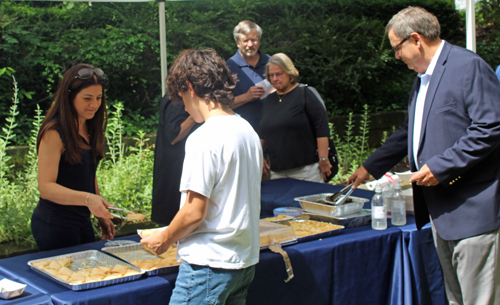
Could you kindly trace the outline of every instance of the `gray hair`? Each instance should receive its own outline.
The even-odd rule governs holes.
[[[425,38],[433,41],[439,38],[440,32],[440,25],[438,20],[435,16],[424,9],[419,7],[411,7],[403,9],[391,18],[386,27],[386,33],[387,35],[392,28],[396,37],[403,39],[409,37],[411,33],[416,32],[420,34]]]
[[[262,30],[260,26],[253,22],[251,21],[246,20],[242,21],[235,27],[233,31],[233,35],[236,40],[240,40],[241,38],[241,34],[248,35],[252,30],[256,30],[258,35],[258,39],[260,40],[262,35]]]
[[[266,65],[266,69],[265,74],[266,78],[270,83],[271,81],[269,75],[269,66],[273,64],[275,64],[279,66],[285,73],[289,75],[291,79],[290,82],[293,84],[297,82],[299,74],[298,70],[295,67],[292,61],[286,54],[282,53],[277,53],[270,57]]]

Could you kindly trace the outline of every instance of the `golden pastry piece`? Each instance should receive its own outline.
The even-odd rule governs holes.
[[[297,237],[302,237],[321,233],[338,229],[342,228],[342,226],[336,225],[330,223],[311,220],[307,220],[305,221],[292,221],[288,223],[294,231]]]
[[[272,217],[264,218],[263,220],[272,222],[273,221],[288,219],[293,219],[293,217],[285,215],[279,214],[281,215],[275,216],[277,217]]]
[[[81,284],[114,279],[126,276],[130,276],[140,274],[140,272],[131,269],[126,266],[119,264],[117,264],[112,268],[105,266],[97,266],[93,268],[82,269],[74,271],[70,269],[74,259],[68,258],[69,259],[46,261],[41,261],[33,263],[34,266],[62,280],[71,284]]]
[[[70,277],[69,275],[63,274],[55,274],[54,276],[62,280],[67,282]]]
[[[138,213],[128,213],[127,216],[129,219],[130,220],[136,220],[140,221],[145,219],[146,217],[145,215]]]
[[[66,267],[62,267],[57,273],[58,274],[62,274],[70,276],[74,273],[73,271]]]

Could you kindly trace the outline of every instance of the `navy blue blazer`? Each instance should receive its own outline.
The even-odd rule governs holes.
[[[432,187],[423,187],[413,184],[413,197],[416,222],[419,229],[429,221],[429,213],[432,218],[438,234],[445,240],[461,239],[481,234],[500,228],[500,145],[500,83],[491,67],[475,53],[445,42],[429,84],[423,113],[420,145],[417,155],[420,169],[425,163],[440,183]],[[407,118],[391,137],[365,161],[364,167],[377,179],[408,154],[411,171],[417,171],[413,155],[413,134],[415,103],[421,79],[417,77],[410,93]]]

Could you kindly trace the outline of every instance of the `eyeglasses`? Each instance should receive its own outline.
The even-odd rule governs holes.
[[[405,38],[399,43],[394,47],[392,47],[393,50],[396,54],[399,50],[399,49],[403,43],[407,41],[411,36],[409,36]]]
[[[87,68],[83,68],[78,71],[78,75],[74,77],[77,78],[83,79],[87,79],[91,78],[94,74],[99,78],[104,79],[105,77],[104,72],[100,69],[97,68],[93,69]]]
[[[279,72],[277,73],[269,74],[269,78],[271,79],[276,76],[277,77],[279,78],[284,75],[284,72]]]

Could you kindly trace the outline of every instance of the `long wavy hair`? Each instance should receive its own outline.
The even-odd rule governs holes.
[[[82,79],[78,77],[78,73],[81,69],[86,68],[94,70],[93,65],[83,64],[79,64],[66,71],[57,91],[56,97],[47,114],[43,122],[37,138],[37,152],[44,134],[49,130],[57,130],[62,134],[61,137],[65,151],[65,161],[71,164],[81,163],[82,152],[86,150],[93,150],[94,161],[101,160],[104,156],[104,132],[107,126],[107,113],[106,100],[104,92],[105,84],[105,79],[98,77],[94,74],[89,79]],[[82,90],[93,85],[101,85],[103,89],[103,93],[100,106],[92,119],[86,121],[89,134],[90,146],[85,142],[79,134],[78,123],[78,115],[74,105],[74,100],[77,94]]]

